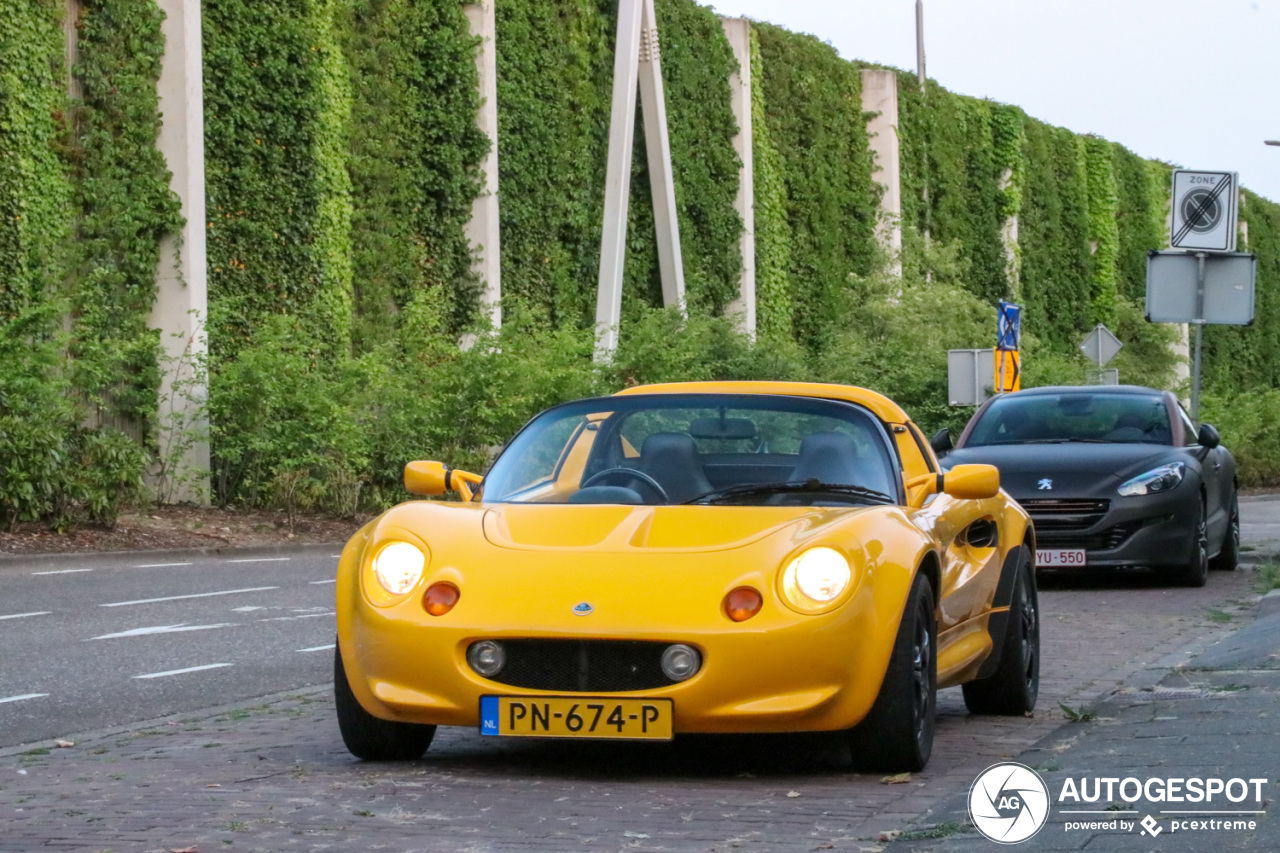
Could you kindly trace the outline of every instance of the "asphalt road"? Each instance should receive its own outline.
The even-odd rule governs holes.
[[[188,712],[330,680],[335,629],[333,585],[339,547],[260,556],[121,558],[109,555],[85,560],[6,562],[0,572],[0,747],[115,726],[165,715]]]

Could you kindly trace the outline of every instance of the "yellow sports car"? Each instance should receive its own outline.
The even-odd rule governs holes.
[[[961,685],[971,712],[1020,715],[1034,708],[1039,680],[1039,615],[1033,567],[1034,532],[1025,512],[1001,491],[995,467],[963,464],[943,474],[925,439],[900,407],[878,393],[846,386],[776,382],[716,382],[648,386],[556,406],[537,416],[510,442],[484,478],[433,462],[410,462],[405,484],[414,495],[460,494],[461,501],[412,501],[393,508],[364,526],[343,550],[337,577],[336,709],[342,736],[353,755],[372,760],[413,759],[424,754],[438,725],[468,726],[493,737],[669,739],[681,733],[834,731],[843,733],[859,770],[920,770],[932,751],[936,688]]]

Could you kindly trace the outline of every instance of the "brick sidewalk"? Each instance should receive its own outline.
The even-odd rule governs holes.
[[[879,832],[901,828],[970,783],[990,763],[1017,755],[1062,725],[1058,702],[1079,709],[1145,667],[1181,659],[1234,627],[1234,615],[1251,604],[1252,572],[1214,573],[1206,589],[1163,588],[1138,579],[1063,584],[1043,591],[1045,665],[1039,710],[1033,720],[968,717],[956,690],[941,693],[938,738],[929,770],[900,785],[847,772],[847,755],[829,736],[686,738],[660,745],[492,741],[469,730],[443,729],[424,761],[398,765],[361,764],[347,754],[338,735],[328,690],[296,694],[199,718],[176,719],[125,733],[80,737],[74,747],[30,754],[0,750],[0,851],[85,850],[119,853],[190,848],[209,851],[436,850],[669,850],[682,851],[874,849]]]

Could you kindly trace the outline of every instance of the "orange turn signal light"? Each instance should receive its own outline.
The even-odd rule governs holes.
[[[456,605],[460,598],[460,591],[452,582],[437,582],[429,587],[423,595],[423,607],[430,615],[441,616],[447,613]]]
[[[761,610],[763,600],[761,595],[756,589],[749,587],[739,587],[730,592],[724,599],[724,612],[733,622],[742,622],[748,620]]]

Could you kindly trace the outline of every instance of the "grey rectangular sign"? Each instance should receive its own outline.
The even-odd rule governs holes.
[[[994,353],[992,349],[962,349],[948,351],[948,375],[949,403],[953,406],[974,406],[979,405],[991,397],[994,383]]]
[[[1248,253],[1206,254],[1204,258],[1204,299],[1202,312],[1197,310],[1199,259],[1194,252],[1160,251],[1148,253],[1146,301],[1146,317],[1150,322],[1173,323],[1191,323],[1202,321],[1207,324],[1248,325],[1253,323],[1256,273],[1256,256]]]

